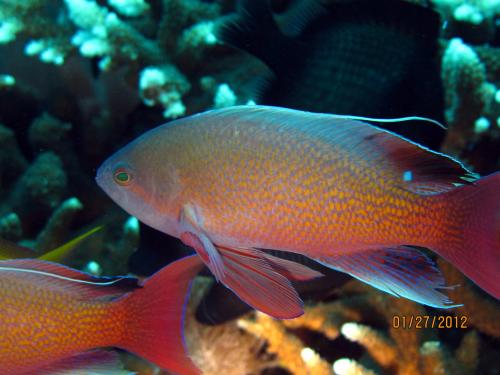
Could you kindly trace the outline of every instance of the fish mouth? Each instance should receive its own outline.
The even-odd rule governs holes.
[[[110,170],[109,163],[105,162],[97,169],[95,180],[97,184],[100,188],[106,192],[108,192],[106,188],[109,183],[109,180],[107,184],[107,180],[109,179],[110,174]]]

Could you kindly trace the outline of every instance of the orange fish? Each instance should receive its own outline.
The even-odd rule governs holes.
[[[176,237],[194,248],[217,278],[251,306],[279,318],[293,318],[303,313],[302,302],[288,279],[308,279],[318,275],[304,266],[273,257],[261,249],[273,249],[300,253],[336,270],[345,272],[388,293],[439,308],[456,306],[439,290],[447,288],[443,277],[430,258],[414,247],[428,247],[454,264],[482,288],[496,298],[500,298],[500,172],[478,180],[458,161],[418,145],[395,134],[347,116],[309,113],[281,108],[260,106],[239,106],[204,113],[172,122],[149,131],[110,157],[98,170],[97,182],[109,196],[127,211],[152,227]]]
[[[172,372],[182,374],[200,374],[187,355],[183,340],[183,315],[185,302],[191,280],[199,270],[202,264],[197,256],[191,256],[172,263],[142,283],[135,279],[127,277],[109,278],[97,278],[76,270],[54,263],[38,260],[16,260],[0,261],[0,367],[2,374],[16,375],[27,374],[49,374],[78,369],[84,373],[103,373],[110,365],[109,355],[93,349],[104,347],[118,347],[134,353]]]

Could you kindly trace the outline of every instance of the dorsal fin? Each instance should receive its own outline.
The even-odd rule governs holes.
[[[134,290],[140,287],[138,279],[131,277],[124,276],[114,277],[96,277],[74,269],[54,263],[35,259],[17,259],[11,260],[0,261],[0,274],[5,273],[14,273],[24,278],[33,278],[37,280],[37,283],[43,284],[47,283],[55,287],[59,286],[63,289],[71,290],[78,289],[76,297],[81,299],[108,298],[117,297]]]
[[[354,163],[358,160],[368,162],[372,165],[376,165],[382,174],[381,178],[389,178],[404,189],[420,194],[434,194],[450,190],[457,186],[474,181],[477,177],[458,161],[448,156],[419,145],[391,132],[361,121],[353,120],[348,116],[314,113],[306,112],[284,108],[265,106],[238,106],[207,112],[206,115],[234,121],[240,121],[271,126],[268,131],[272,131],[274,126],[277,130],[284,130],[301,133],[300,138],[309,137],[321,142],[328,143],[334,147],[342,149],[351,155]]]
[[[237,15],[230,19],[219,27],[216,33],[218,39],[225,43],[234,47],[252,54],[263,62],[274,72],[280,71],[280,75],[286,74],[283,70],[285,61],[287,61],[287,66],[294,61],[289,61],[288,57],[291,51],[296,51],[301,47],[292,39],[282,34],[275,20],[268,0],[241,0],[238,4],[238,11]]]
[[[284,35],[291,37],[298,37],[303,31],[307,27],[321,16],[328,15],[328,11],[320,1],[316,0],[306,0],[293,2],[292,3],[289,8],[283,13],[275,16],[280,29]]]
[[[452,189],[456,187],[476,180],[477,176],[473,173],[465,168],[465,166],[458,161],[444,154],[433,151],[396,135],[387,131],[379,129],[379,131],[367,136],[366,141],[371,143],[381,151],[383,156],[396,165],[400,172],[402,186],[409,190],[419,194],[426,195],[444,192]]]

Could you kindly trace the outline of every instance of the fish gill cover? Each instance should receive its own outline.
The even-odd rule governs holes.
[[[497,0],[366,1],[350,0],[293,1],[111,0],[0,0],[0,237],[33,248],[41,254],[101,224],[105,228],[87,239],[67,260],[69,265],[98,274],[150,273],[190,251],[178,241],[146,229],[109,200],[94,183],[95,170],[104,159],[143,132],[174,118],[235,104],[269,104],[322,112],[382,116],[419,115],[441,120],[449,127],[445,134],[431,125],[419,123],[392,129],[406,132],[405,136],[459,159],[475,172],[485,175],[500,169],[500,41],[498,23],[500,5]],[[451,374],[498,373],[499,304],[475,287],[455,268],[439,258],[438,263],[449,285],[461,284],[447,295],[464,306],[445,313],[449,319],[466,319],[467,329],[402,329],[402,316],[444,316],[442,312],[392,297],[353,281],[323,289],[325,285],[301,286],[309,299],[303,317],[283,322],[253,312],[228,322],[242,310],[240,306],[224,305],[224,298],[204,294],[211,280],[199,277],[195,284],[193,297],[187,312],[187,341],[196,363],[208,374],[280,373],[280,368],[292,373],[357,373],[430,374],[438,372]],[[208,327],[197,322],[194,316],[199,300],[216,312],[219,325]],[[143,375],[153,371],[152,365],[123,354],[127,367]],[[244,35],[249,38],[247,46],[239,42]],[[400,317],[399,329],[394,326],[394,317]],[[247,26],[259,26],[260,34]],[[233,44],[255,56],[229,46]],[[232,30],[231,41],[225,30]]]

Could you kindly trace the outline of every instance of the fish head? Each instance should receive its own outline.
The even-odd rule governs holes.
[[[158,230],[177,237],[177,232],[179,209],[176,204],[177,192],[179,191],[177,174],[175,166],[167,160],[163,160],[156,150],[158,145],[152,144],[156,140],[147,133],[146,134],[127,145],[108,158],[97,170],[96,182],[111,199],[127,212],[146,224]]]

